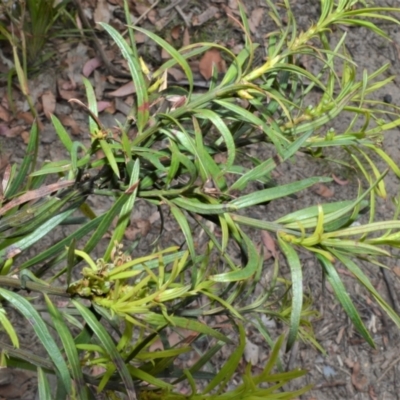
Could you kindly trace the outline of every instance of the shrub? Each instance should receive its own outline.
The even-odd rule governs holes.
[[[388,65],[357,80],[356,67],[345,48],[345,34],[332,49],[328,34],[335,25],[363,26],[386,38],[386,34],[373,22],[377,18],[398,22],[383,12],[393,9],[362,6],[359,1],[321,1],[321,18],[304,32],[299,32],[288,1],[284,2],[289,23],[283,24],[276,6],[267,1],[278,27],[270,33],[267,58],[262,66],[253,66],[256,45],[251,41],[245,11],[240,7],[246,44],[238,55],[219,45],[199,42],[177,51],[155,34],[138,27],[129,27],[130,45],[112,26],[102,24],[125,56],[136,88],[136,103],[129,121],[115,132],[99,123],[93,89],[86,79],[91,147],[72,140],[56,117],[52,116],[55,129],[71,158],[47,163],[34,170],[38,130],[33,126],[24,164],[10,168],[3,179],[4,193],[2,208],[0,254],[2,262],[0,285],[43,294],[46,310],[61,346],[57,344],[28,293],[1,288],[0,295],[25,317],[49,354],[45,359],[18,349],[18,336],[3,310],[0,320],[14,347],[2,343],[6,364],[38,369],[41,398],[50,398],[46,373],[57,375],[57,398],[91,398],[91,387],[115,399],[121,391],[131,399],[187,399],[178,390],[183,381],[192,391],[191,398],[293,398],[306,391],[277,392],[288,381],[302,375],[304,371],[274,372],[284,341],[288,350],[301,337],[317,345],[312,335],[309,306],[304,295],[300,250],[315,255],[339,302],[365,340],[373,347],[374,343],[349,296],[337,270],[339,265],[348,269],[399,327],[400,319],[371,284],[359,261],[380,265],[378,257],[391,256],[386,247],[399,247],[400,221],[375,221],[376,196],[386,196],[384,178],[387,171],[380,171],[374,159],[381,158],[398,177],[400,169],[381,148],[384,132],[400,123],[384,121],[385,113],[368,96],[391,80],[379,78]],[[320,175],[274,186],[270,173],[301,151],[316,156],[332,148],[348,153],[367,186],[353,199],[310,206],[271,221],[248,217],[251,208],[268,202],[281,201],[315,184],[332,181]],[[155,244],[144,257],[123,252],[124,234],[138,198],[150,203],[174,219],[180,228],[185,244],[161,249]],[[214,47],[223,52],[231,64],[220,82],[216,70],[206,93],[196,94],[188,61]],[[247,232],[249,226],[275,237],[284,260],[276,257],[274,274],[268,288],[255,299],[251,296],[262,274],[263,257]],[[269,360],[260,375],[252,375],[250,365],[240,372],[239,364],[245,349],[245,323],[253,323],[272,347]],[[143,61],[138,58],[133,31],[143,32],[169,52],[172,57],[148,77]],[[69,236],[24,262],[19,262],[18,256],[63,223],[81,223]],[[274,345],[260,319],[263,314],[280,320],[288,326]],[[166,71],[177,63],[187,75],[188,89],[167,87]],[[101,194],[113,199],[111,208],[99,216],[88,206],[87,197]],[[315,76],[297,64],[300,55],[314,56],[321,70]],[[279,266],[286,262],[293,278],[283,293],[277,284]],[[346,132],[335,132],[329,126],[346,111],[354,116]],[[211,374],[214,356],[226,345],[231,354],[219,370]],[[181,328],[193,332],[171,347],[168,342],[168,333]],[[315,107],[307,106],[307,96],[316,87],[323,93]],[[198,352],[198,360],[193,366],[182,366],[182,355]],[[235,373],[240,373],[242,383],[230,392],[226,386]],[[117,218],[105,251],[97,246]],[[263,159],[247,151],[253,144],[265,149]],[[354,224],[362,210],[369,212],[368,224]],[[68,306],[58,311],[54,296],[68,298]],[[222,316],[231,331],[215,324],[215,316]],[[150,346],[160,340],[164,350],[151,353]],[[206,241],[200,246],[194,237],[200,229]],[[92,255],[96,247],[104,255],[95,261]],[[64,276],[68,286],[55,285],[60,276]],[[127,137],[130,124],[135,127],[135,137]],[[73,282],[72,276],[79,269],[82,278]],[[90,367],[101,367],[98,376]],[[77,220],[75,211],[84,215]]]

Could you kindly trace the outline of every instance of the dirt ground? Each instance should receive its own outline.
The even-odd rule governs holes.
[[[323,354],[308,344],[299,343],[291,353],[282,356],[288,368],[303,368],[309,371],[305,377],[297,380],[288,387],[292,390],[311,383],[316,386],[300,398],[305,400],[356,399],[385,400],[400,399],[400,333],[394,325],[371,301],[352,277],[342,276],[363,319],[371,331],[377,347],[372,350],[356,333],[328,286],[323,291],[321,271],[313,258],[304,255],[303,259],[305,287],[321,317],[314,324],[316,337],[327,354]],[[52,39],[48,44],[59,52],[30,80],[31,93],[41,112],[43,126],[40,151],[40,160],[64,158],[63,150],[46,115],[53,103],[55,113],[74,136],[85,144],[90,141],[85,126],[88,116],[67,101],[70,96],[85,99],[80,74],[98,54],[92,42],[85,40]],[[136,17],[143,15],[138,25],[158,31],[177,42],[185,39],[185,32],[189,32],[191,42],[198,40],[215,41],[225,45],[239,46],[242,38],[226,17],[226,8],[235,9],[235,0],[187,1],[153,2],[154,8],[149,11],[149,2],[136,8]],[[385,73],[386,77],[400,74],[400,26],[379,21],[379,26],[390,35],[392,42],[386,41],[363,28],[346,28],[348,49],[358,66],[360,75],[364,69],[371,72],[388,62],[391,66]],[[16,87],[14,93],[19,120],[0,120],[1,165],[22,161],[30,120],[27,104]],[[125,81],[120,77],[111,78],[101,66],[90,75],[99,99],[105,103],[106,111],[101,113],[101,119],[106,126],[115,126],[115,119],[124,120],[131,96],[128,89],[125,96],[106,96],[110,90],[120,90]],[[337,165],[298,156],[296,163],[286,163],[278,168],[282,181],[294,174],[309,176],[338,173]],[[247,12],[253,23],[252,33],[255,41],[265,46],[265,36],[272,28],[271,21],[267,16],[268,9],[264,0],[245,1]],[[273,204],[253,210],[253,217],[274,219],[298,208],[300,203],[307,205],[322,201],[314,192],[309,191],[302,197],[277,205]],[[94,15],[117,24],[121,9],[119,1],[86,0],[81,2],[88,11],[88,20]],[[299,25],[305,27],[319,18],[319,0],[290,0]],[[377,210],[377,219],[391,219],[393,208],[390,198],[399,194],[399,180],[390,173],[386,179],[389,196],[387,201],[380,201]],[[140,201],[131,219],[138,232],[143,232],[154,214],[154,209]],[[9,399],[33,399],[34,383],[21,379],[13,384],[17,390],[14,394],[3,392],[0,380],[0,396]],[[385,134],[384,148],[396,162],[400,159],[400,131],[396,129]],[[143,39],[139,49],[146,61],[152,66],[161,62],[163,55],[160,49]],[[379,268],[364,267],[374,286],[390,301],[388,287]],[[356,179],[351,179],[352,184],[344,186],[332,185],[333,195],[328,201],[353,198],[357,192]],[[400,105],[400,78],[396,78],[391,84],[376,93],[376,98],[381,100],[389,95],[393,104]],[[259,349],[259,366],[268,359],[269,350],[253,330],[248,329],[248,340]],[[395,256],[389,265],[390,284],[395,296],[400,290],[400,278],[396,274],[397,260]],[[138,248],[146,249],[158,229],[150,227]],[[282,332],[282,327],[272,322],[268,328],[274,338]],[[400,6],[397,0],[377,0],[376,4],[382,6]],[[349,123],[348,116],[344,116],[335,126],[339,133]],[[40,246],[48,246],[59,237],[45,237]],[[6,84],[0,81],[1,99],[6,97]],[[94,208],[100,210],[107,206],[94,200]],[[0,71],[4,72],[7,63],[0,57]],[[31,336],[21,340],[25,346],[31,346]],[[174,238],[176,227],[166,225]],[[395,298],[393,306],[399,310],[399,298]],[[208,17],[203,14],[211,8],[213,15]],[[22,338],[26,333],[22,323],[20,330]],[[98,34],[107,46],[106,35]],[[118,57],[114,54],[110,57],[118,64]],[[265,266],[267,272],[272,266],[267,262]],[[259,21],[255,15],[264,16]],[[198,80],[204,80],[200,72]],[[66,232],[58,232],[61,238]],[[7,51],[2,54],[7,59]]]

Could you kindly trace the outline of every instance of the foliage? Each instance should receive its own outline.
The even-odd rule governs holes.
[[[361,260],[380,266],[378,257],[391,256],[386,247],[399,247],[400,223],[395,215],[392,221],[375,221],[376,196],[386,197],[384,175],[375,162],[377,155],[400,177],[400,169],[381,148],[384,131],[400,124],[400,118],[390,123],[369,95],[391,80],[379,78],[387,66],[357,79],[356,68],[345,47],[345,33],[332,49],[328,36],[333,25],[363,26],[386,38],[386,34],[372,21],[379,18],[398,23],[384,12],[394,9],[362,6],[361,2],[321,0],[321,18],[306,30],[299,33],[287,0],[283,3],[289,20],[285,26],[274,3],[266,0],[278,29],[270,33],[266,63],[260,66],[252,65],[257,45],[251,42],[245,11],[240,7],[246,46],[237,56],[219,44],[199,43],[177,50],[153,33],[131,25],[129,10],[125,3],[130,44],[111,26],[102,24],[125,56],[136,88],[136,104],[126,124],[113,131],[99,123],[94,92],[89,81],[84,80],[89,106],[82,105],[89,115],[91,148],[71,139],[57,118],[53,116],[55,130],[71,157],[67,160],[49,162],[36,169],[34,156],[37,145],[37,125],[33,125],[24,164],[9,168],[3,180],[4,193],[0,224],[0,257],[2,261],[0,285],[43,293],[47,311],[37,310],[31,298],[1,287],[0,295],[26,318],[47,351],[49,359],[18,349],[18,337],[3,310],[0,319],[15,348],[4,343],[8,364],[26,368],[37,367],[43,397],[48,391],[46,372],[57,375],[57,398],[92,398],[91,387],[115,399],[118,392],[125,392],[129,399],[184,399],[178,388],[183,381],[191,390],[190,399],[241,398],[286,399],[296,397],[309,388],[294,393],[278,391],[286,383],[304,372],[274,372],[284,340],[288,350],[299,336],[315,344],[310,323],[311,313],[303,292],[301,250],[315,255],[339,302],[365,340],[373,347],[373,342],[338,273],[339,266],[347,268],[399,327],[400,318],[381,297],[362,270]],[[324,176],[310,177],[275,186],[270,175],[281,163],[292,159],[300,151],[317,157],[333,146],[350,155],[368,187],[360,189],[356,199],[312,206],[271,221],[244,216],[252,207],[274,201],[281,201],[315,184],[332,180]],[[182,246],[160,249],[156,243],[147,255],[134,257],[123,250],[124,234],[138,198],[158,207],[160,214],[170,214],[182,231]],[[270,358],[262,373],[254,376],[249,365],[241,373],[242,382],[234,391],[227,391],[228,383],[239,370],[245,346],[244,323],[252,322],[270,344],[271,338],[259,318],[263,313],[286,323],[288,328],[271,348]],[[188,61],[215,46],[230,60],[230,67],[220,82],[215,73],[207,93],[196,94]],[[274,234],[283,257],[276,258],[273,279],[258,299],[251,296],[262,275],[263,257],[247,232],[249,227]],[[143,32],[170,53],[172,58],[151,74],[137,54],[133,31]],[[80,223],[69,236],[22,263],[17,257],[61,224]],[[188,78],[189,89],[167,87],[166,71],[178,63]],[[101,215],[96,215],[85,200],[92,195],[112,197],[114,205]],[[355,116],[345,132],[336,132],[329,127],[345,111]],[[315,75],[297,65],[301,54],[314,57],[321,70]],[[278,282],[279,266],[284,262],[290,267],[292,282],[286,289]],[[232,352],[218,372],[213,365],[214,356],[225,346]],[[198,361],[191,367],[179,367],[181,356],[197,351]],[[168,334],[184,329],[192,333],[170,347]],[[307,106],[308,96],[315,87],[323,92],[316,107]],[[97,246],[117,217],[118,221],[110,236],[105,251]],[[258,159],[248,150],[255,144],[265,149],[266,158]],[[47,312],[61,346],[54,339],[41,316]],[[362,210],[370,212],[368,224],[354,224]],[[65,296],[69,305],[58,310],[53,296]],[[231,333],[216,325],[214,316],[222,316]],[[164,350],[151,352],[151,345],[161,341]],[[206,244],[197,243],[197,231],[202,230]],[[68,287],[55,285],[58,277],[64,276]],[[127,136],[132,123],[137,131],[133,139]],[[79,268],[82,278],[73,282],[71,277]],[[103,253],[102,259],[93,260],[94,249]],[[264,188],[257,191],[255,184],[260,182]],[[240,261],[235,257],[238,248],[241,252]]]
[[[43,49],[48,39],[50,31],[62,16],[67,16],[66,7],[68,1],[64,1],[55,6],[55,0],[26,0],[18,2],[5,2],[1,6],[1,11],[4,17],[0,25],[0,38],[8,40],[13,46],[17,46],[21,51],[24,62],[24,66],[26,66],[25,62],[29,62],[31,66],[40,58]]]
[[[48,51],[44,52],[46,42],[47,43],[59,20],[68,20],[73,22],[73,19],[66,9],[69,0],[65,0],[56,5],[54,0],[24,0],[20,1],[5,1],[0,4],[0,43],[7,42],[11,47],[12,51],[13,67],[9,69],[7,76],[8,90],[8,100],[12,109],[14,109],[14,105],[11,93],[12,83],[13,78],[16,76],[22,92],[28,102],[32,113],[37,118],[36,110],[30,97],[28,82],[28,73],[37,70],[37,68],[50,58],[55,53]]]

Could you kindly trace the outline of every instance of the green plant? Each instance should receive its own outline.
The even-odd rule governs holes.
[[[24,0],[16,2],[11,1],[0,3],[0,13],[2,17],[0,20],[0,41],[6,41],[12,47],[12,55],[14,67],[9,70],[7,77],[9,92],[8,98],[11,107],[15,112],[13,100],[11,94],[12,80],[16,75],[22,92],[26,98],[30,107],[33,116],[37,118],[37,114],[30,97],[28,83],[28,73],[34,71],[54,54],[48,51],[44,53],[45,45],[51,36],[51,32],[62,18],[74,21],[65,9],[70,0],[65,0],[55,6],[55,0]]]
[[[346,267],[400,328],[400,319],[374,288],[358,263],[362,259],[379,266],[378,257],[391,256],[386,247],[399,247],[400,225],[396,214],[392,221],[375,221],[376,196],[385,196],[384,175],[373,160],[378,156],[400,177],[400,169],[380,147],[384,131],[400,124],[400,118],[391,123],[368,96],[391,79],[378,80],[387,65],[357,81],[355,66],[345,48],[345,34],[332,50],[328,38],[329,29],[336,24],[365,26],[381,36],[387,36],[372,20],[381,18],[398,23],[383,12],[400,10],[362,6],[359,1],[321,1],[321,18],[305,32],[298,32],[288,1],[284,1],[289,23],[284,25],[273,2],[266,0],[278,29],[269,35],[268,58],[262,66],[253,66],[255,45],[251,41],[245,11],[240,7],[246,43],[238,57],[222,46],[208,43],[193,44],[178,51],[156,35],[135,26],[128,29],[130,45],[113,27],[103,24],[125,57],[136,88],[137,101],[129,120],[114,133],[98,121],[95,94],[88,80],[84,80],[87,94],[91,148],[72,141],[55,115],[52,122],[71,159],[46,163],[39,169],[33,168],[37,133],[36,125],[32,129],[27,155],[19,170],[15,165],[3,181],[5,188],[0,224],[1,285],[44,293],[46,308],[35,306],[24,295],[0,288],[0,295],[32,322],[33,329],[49,353],[49,360],[3,344],[7,364],[28,368],[38,366],[41,390],[46,393],[46,372],[58,376],[57,398],[91,398],[88,389],[92,386],[116,399],[118,392],[125,392],[130,399],[183,399],[178,384],[185,381],[193,399],[255,398],[274,399],[295,397],[309,388],[293,393],[277,391],[283,384],[304,372],[273,373],[284,338],[289,349],[300,336],[313,342],[309,305],[304,299],[300,250],[315,255],[339,302],[365,340],[375,346],[337,272],[338,263]],[[317,205],[297,211],[273,221],[259,220],[242,214],[251,207],[284,198],[318,183],[331,181],[326,177],[311,177],[278,186],[271,184],[270,173],[280,164],[294,157],[299,150],[316,157],[331,146],[348,153],[368,186],[360,189],[356,199]],[[138,198],[158,207],[160,214],[170,213],[182,232],[182,246],[159,249],[156,244],[147,255],[134,257],[123,249],[124,233]],[[234,391],[225,392],[229,381],[238,371],[245,345],[244,323],[252,321],[266,340],[272,342],[266,329],[253,319],[265,313],[288,324],[288,328],[272,347],[270,358],[261,375],[252,375],[249,365],[241,374],[242,382]],[[270,286],[257,298],[247,302],[262,274],[263,258],[247,231],[247,226],[274,234],[291,273],[292,281],[287,288],[278,279],[281,260],[277,256]],[[220,83],[216,73],[206,94],[195,94],[192,74],[187,61],[213,47],[222,50],[232,63]],[[167,50],[172,57],[149,77],[137,55],[133,31],[141,31]],[[26,261],[18,263],[18,255],[62,223],[79,223],[80,227],[64,239]],[[179,63],[189,82],[189,90],[170,88],[158,91],[165,84],[166,70]],[[97,216],[85,202],[89,195],[113,197],[114,203],[108,211]],[[345,111],[355,115],[346,132],[337,133],[326,126]],[[322,65],[316,77],[299,66],[296,61],[301,54],[312,56]],[[95,261],[91,255],[115,218],[119,218],[101,258]],[[213,371],[213,357],[223,346],[233,345],[231,355],[219,371]],[[181,355],[196,350],[200,358],[192,367],[180,368],[175,364]],[[194,333],[174,346],[168,345],[168,332],[184,328]],[[63,346],[61,352],[39,313],[47,312]],[[0,313],[0,320],[16,348],[19,340],[5,313]],[[256,144],[272,150],[264,160],[248,153],[249,145]],[[316,107],[307,107],[307,96],[316,87],[324,91]],[[223,315],[234,336],[213,325],[215,315]],[[69,298],[68,306],[57,311],[52,295]],[[354,225],[362,209],[369,212],[369,224]],[[195,241],[196,228],[200,228],[207,239],[202,247]],[[159,340],[165,350],[153,353],[148,348]],[[62,175],[65,179],[45,186],[45,179]],[[82,278],[72,283],[72,273],[80,265]],[[132,122],[137,130],[134,139],[128,138],[127,132]],[[54,284],[61,275],[66,276],[67,288]],[[209,342],[204,352],[198,344],[206,337]],[[103,368],[98,376],[90,372],[92,366]],[[257,182],[267,186],[261,190],[254,189]],[[83,214],[81,220],[72,215],[76,210]],[[130,27],[130,13],[125,3],[126,16]],[[238,248],[242,259],[234,259]]]
[[[48,39],[50,31],[61,17],[66,14],[66,7],[68,0],[55,5],[53,0],[26,0],[18,2],[6,2],[0,7],[6,17],[0,26],[2,38],[8,40],[13,46],[16,45],[22,54],[24,68],[26,68],[28,61],[31,65],[41,58],[41,53]]]

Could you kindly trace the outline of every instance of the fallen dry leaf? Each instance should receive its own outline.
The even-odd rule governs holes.
[[[261,236],[264,247],[264,249],[267,254],[264,254],[264,258],[265,260],[270,258],[271,256],[275,259],[277,259],[278,254],[277,253],[275,241],[272,237],[270,233],[268,231],[262,230],[261,232]],[[269,252],[269,257],[268,255]]]
[[[159,211],[155,211],[153,214],[152,213],[148,219],[151,224],[153,224],[160,219],[160,215]]]
[[[200,26],[204,24],[210,20],[210,19],[215,18],[219,11],[217,7],[211,6],[210,6],[202,13],[198,15],[193,16],[192,21],[192,25],[195,26]]]
[[[56,106],[56,100],[54,95],[51,91],[47,91],[43,93],[42,97],[42,101],[43,109],[45,116],[49,119],[51,118],[51,114],[53,114],[55,110]]]
[[[186,96],[176,95],[172,95],[174,96],[169,96],[165,99],[170,103],[171,103],[171,109],[172,111],[178,108],[183,106],[185,103],[187,98]]]
[[[314,193],[318,194],[320,196],[325,198],[329,198],[333,197],[334,193],[334,191],[330,189],[325,185],[320,183],[321,184],[318,184],[314,185],[312,189]]]
[[[165,16],[165,17],[158,19],[156,24],[155,25],[156,30],[159,31],[163,30],[167,25],[170,21],[170,20],[169,16]]]
[[[8,164],[4,172],[2,182],[2,192],[4,193],[6,191],[11,174],[11,166],[12,165]]]
[[[174,40],[178,40],[182,35],[184,31],[184,27],[181,25],[177,25],[173,27],[171,31],[171,36]]]
[[[136,240],[139,236],[144,237],[148,234],[151,228],[151,226],[150,222],[146,219],[139,219],[132,221],[131,225],[126,228],[124,235],[128,240],[132,241]]]
[[[0,172],[4,170],[9,164],[10,159],[10,155],[4,153],[0,155]]]
[[[80,130],[81,130],[76,120],[73,118],[71,116],[62,114],[58,114],[58,117],[64,127],[65,126],[71,128],[71,132],[73,135],[77,135],[80,134]]]
[[[365,391],[365,387],[367,383],[367,378],[364,376],[360,376],[360,364],[361,363],[357,362],[353,364],[352,372],[351,381],[353,385],[358,391],[363,392]]]
[[[11,128],[8,125],[4,124],[0,124],[0,136],[7,137],[15,137],[20,135],[25,128],[24,126],[18,126]]]
[[[85,62],[89,59],[88,54],[88,47],[80,42],[77,46],[72,48],[68,51],[68,55],[65,60],[67,66],[66,73],[70,81],[73,85],[77,85],[77,84],[82,82],[82,69]]]
[[[91,367],[91,374],[95,376],[98,375],[103,374],[106,370],[105,368],[99,365],[94,365],[96,366]]]
[[[148,1],[138,0],[140,1],[134,1],[133,4],[137,14],[139,15],[139,17],[147,13],[149,10],[151,6]]]
[[[108,93],[108,95],[115,97],[123,97],[136,92],[135,86],[133,82],[134,81],[129,81],[129,82],[125,84],[119,88],[113,91]]]
[[[68,101],[74,98],[75,98],[79,97],[80,93],[77,91],[72,91],[60,90],[59,93],[60,97],[63,99]]]
[[[181,69],[174,67],[168,69],[168,74],[173,77],[174,80],[176,81],[180,81],[186,78],[185,74]]]
[[[199,71],[204,78],[208,80],[212,77],[214,65],[219,73],[225,72],[226,68],[225,62],[222,58],[219,50],[215,49],[211,49],[206,51],[200,61],[199,66]]]
[[[151,9],[148,13],[147,16],[147,18],[154,26],[155,24],[156,26],[160,19],[159,19],[157,11],[155,9]]]
[[[376,393],[374,387],[371,385],[369,385],[368,392],[369,395],[371,400],[378,400],[378,396],[377,398]]]
[[[168,334],[168,341],[171,347],[173,347],[180,343],[184,344],[185,343],[191,343],[198,335],[198,334],[186,329],[177,328]],[[149,347],[149,351],[152,352],[159,350],[163,350],[164,348],[163,344],[162,344],[161,340],[157,340]]]
[[[228,7],[233,10],[238,10],[239,6],[238,4],[238,0],[229,0],[228,3]]]
[[[135,43],[137,44],[141,44],[145,42],[147,37],[144,33],[140,32],[136,32],[134,35]]]
[[[244,353],[244,357],[246,361],[247,362],[252,364],[253,366],[258,364],[260,351],[259,346],[253,343],[248,339],[246,339],[246,343]]]
[[[10,115],[9,111],[4,107],[1,104],[0,107],[0,119],[7,122],[10,121],[11,116]]]
[[[108,101],[99,101],[98,100],[97,105],[98,112],[101,112],[108,108],[112,106],[112,103]]]
[[[97,0],[97,5],[94,11],[93,18],[96,24],[100,22],[109,23],[111,17],[111,13],[110,9],[106,0]],[[102,29],[100,25],[95,25],[97,29]]]
[[[351,382],[354,387],[360,392],[364,392],[366,388],[366,386],[368,382],[366,377],[361,375],[360,377],[360,373],[361,368],[359,362],[354,362],[350,359],[345,359],[345,363],[351,370],[352,368]]]
[[[399,278],[400,276],[400,267],[398,266],[394,267],[393,266],[393,271]]]
[[[104,92],[106,88],[107,82],[107,78],[97,70],[95,70],[94,73],[94,87],[95,95],[97,100],[101,100],[103,97]]]
[[[164,48],[162,48],[161,51],[161,57],[163,60],[167,60],[172,58],[169,52]]]
[[[24,144],[28,144],[30,135],[28,131],[24,131],[21,133],[21,137],[23,140]]]
[[[132,105],[131,107],[128,103],[127,105],[127,101],[123,101],[122,99],[116,97],[114,106],[116,110],[127,116],[131,111],[132,109]]]
[[[216,153],[213,157],[214,161],[219,164],[226,164],[227,160],[227,154],[225,153]]]
[[[8,368],[9,367],[2,367],[0,370],[0,376],[1,380],[0,389],[0,398],[2,399],[17,400],[15,399],[27,398],[26,395],[29,395],[30,387],[34,382],[33,376],[31,372],[26,372],[21,370]],[[33,398],[35,397],[33,394]]]
[[[75,90],[77,86],[76,84],[71,82],[72,81],[67,81],[60,79],[57,82],[57,86],[59,90],[63,90],[70,91]]]
[[[100,57],[94,57],[89,60],[84,64],[82,72],[85,77],[89,77],[94,70],[102,65],[102,61]]]
[[[183,36],[183,41],[182,43],[184,47],[190,45],[190,36],[189,29],[187,28],[185,28]]]
[[[264,16],[264,9],[260,7],[259,8],[255,8],[252,12],[250,17],[249,22],[250,31],[254,34],[258,33],[257,32],[258,27]]]
[[[332,174],[332,177],[334,181],[338,184],[342,186],[347,185],[349,182],[349,180],[342,180],[338,178],[335,174]]]
[[[17,118],[22,120],[29,125],[32,125],[34,121],[34,117],[31,112],[21,112],[23,111],[19,112],[18,111]]]

